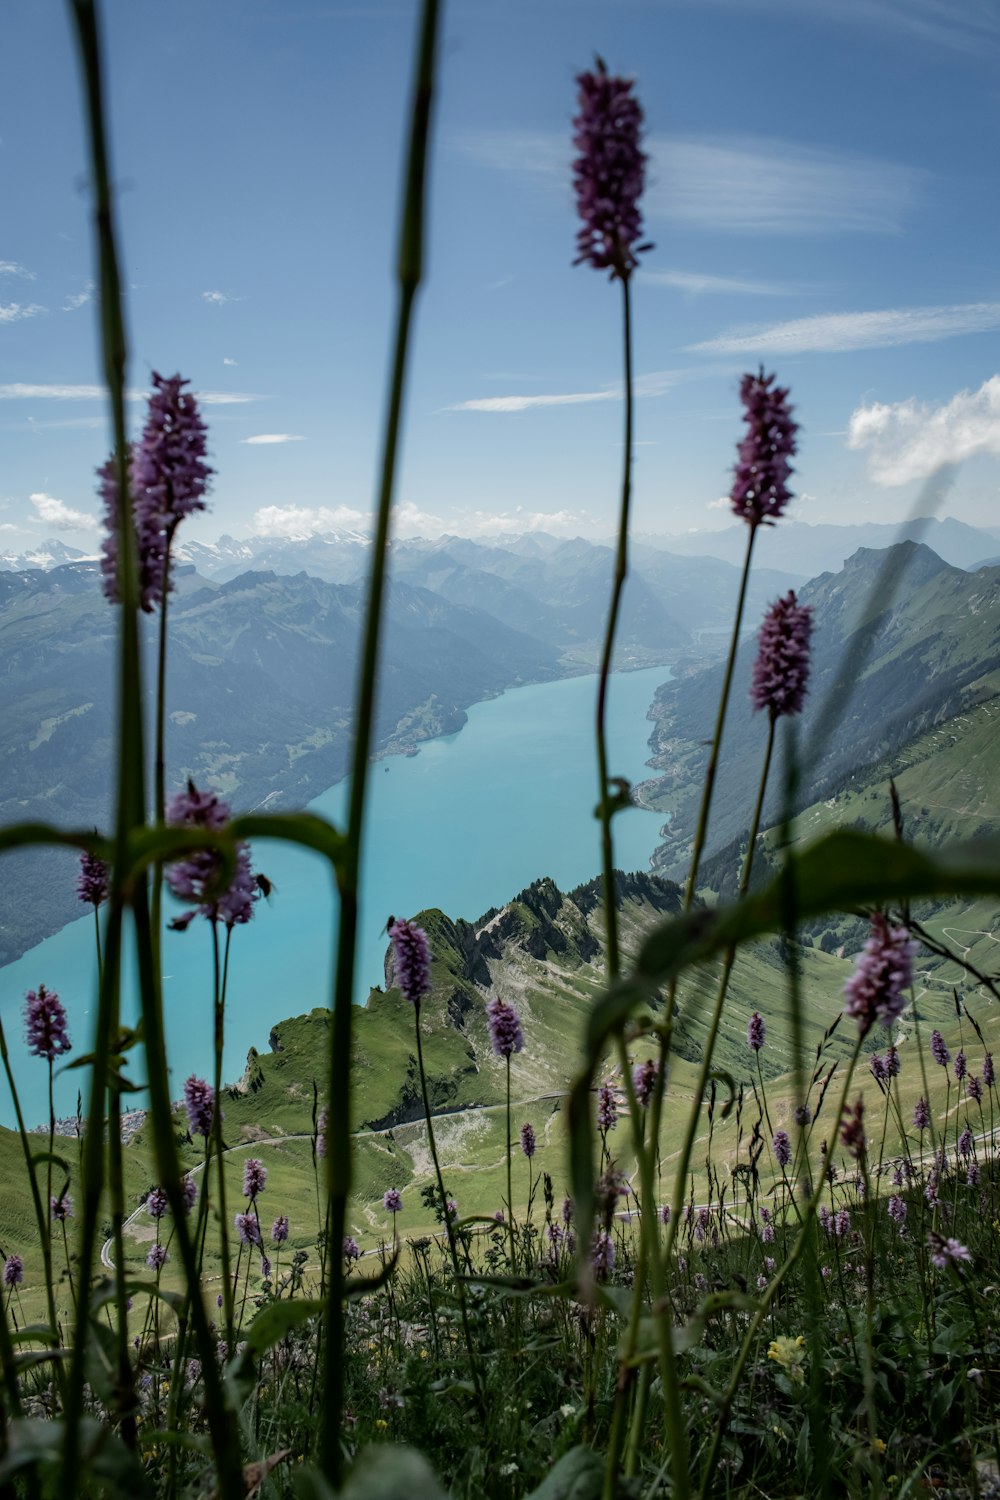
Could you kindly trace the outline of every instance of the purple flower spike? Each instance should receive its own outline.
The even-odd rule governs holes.
[[[109,890],[109,867],[97,856],[85,850],[81,853],[76,884],[76,893],[82,902],[98,907],[106,900]]]
[[[11,1253],[5,1260],[3,1272],[3,1283],[6,1288],[10,1289],[19,1284],[23,1281],[23,1262],[21,1257],[15,1253]]]
[[[912,961],[914,946],[905,927],[890,927],[882,913],[874,913],[871,934],[844,989],[847,1000],[844,1013],[857,1020],[860,1034],[865,1036],[877,1019],[887,1026],[902,1013],[906,1004],[905,992],[912,983]]]
[[[605,1082],[600,1087],[598,1094],[597,1121],[599,1130],[604,1134],[611,1130],[617,1122],[618,1116],[617,1102],[614,1090],[609,1083]]]
[[[154,1186],[147,1195],[146,1206],[147,1213],[155,1220],[163,1218],[169,1209],[169,1200],[166,1192],[162,1187]]]
[[[647,1109],[655,1089],[658,1071],[656,1061],[650,1058],[639,1064],[634,1068],[632,1078],[636,1098],[641,1108]]]
[[[907,1204],[899,1195],[894,1194],[889,1197],[887,1208],[889,1215],[898,1225],[902,1225],[906,1219],[907,1213]]]
[[[71,1045],[68,1035],[66,1012],[57,994],[47,991],[44,985],[40,984],[37,991],[28,991],[26,995],[25,1014],[26,1036],[29,1051],[34,1055],[53,1062],[57,1056],[70,1051]]]
[[[179,375],[165,378],[153,371],[152,379],[154,390],[148,400],[148,414],[141,441],[133,454],[137,519],[144,514],[157,519],[162,529],[169,530],[187,516],[205,509],[204,499],[213,471],[205,461],[207,429],[199,413],[195,397],[182,389],[190,383]]]
[[[418,1008],[422,997],[431,990],[430,964],[431,960],[430,949],[426,933],[412,921],[400,920],[393,923],[389,930],[393,956],[393,980],[405,999]]]
[[[772,721],[784,715],[798,714],[802,710],[810,669],[810,642],[812,627],[812,608],[798,605],[794,590],[777,600],[766,613],[759,632],[757,657],[754,663],[750,696],[754,711],[767,710]]]
[[[950,1053],[940,1031],[935,1029],[931,1033],[930,1046],[932,1058],[940,1067],[947,1067],[950,1059]]]
[[[888,1049],[885,1057],[885,1061],[888,1077],[894,1077],[898,1076],[901,1070],[901,1060],[897,1048],[892,1044]]]
[[[766,1027],[764,1019],[758,1011],[754,1011],[749,1019],[747,1031],[747,1038],[748,1046],[754,1053],[759,1053],[765,1043]]]
[[[738,448],[738,459],[730,498],[733,513],[753,528],[780,518],[792,496],[787,483],[792,471],[790,460],[795,454],[797,426],[791,416],[792,409],[787,403],[788,391],[774,385],[775,375],[765,376],[762,367],[758,376],[746,374],[741,381],[740,396],[745,408],[744,418],[749,429]]]
[[[198,1192],[197,1184],[192,1176],[185,1176],[181,1183],[183,1201],[186,1214],[190,1214],[197,1200]]]
[[[207,1082],[191,1074],[184,1084],[184,1100],[191,1135],[201,1135],[206,1138],[212,1133],[214,1113],[214,1091]]]
[[[974,1144],[973,1135],[971,1129],[968,1124],[959,1137],[957,1143],[957,1150],[959,1154],[965,1157],[969,1157],[972,1153]]]
[[[965,1078],[967,1071],[967,1060],[964,1051],[960,1050],[955,1055],[953,1067],[956,1080],[960,1081]]]
[[[534,1129],[530,1122],[526,1122],[521,1126],[520,1135],[521,1148],[525,1157],[530,1160],[534,1157],[536,1150],[536,1137]]]
[[[523,1033],[519,1016],[515,1006],[495,996],[487,1005],[487,1017],[491,1044],[494,1054],[503,1058],[509,1058],[512,1054],[521,1052],[523,1045]]]
[[[914,1105],[913,1120],[914,1127],[922,1132],[930,1127],[931,1117],[928,1103],[925,1099],[919,1098]]]
[[[157,1272],[161,1270],[169,1258],[166,1248],[159,1244],[152,1246],[146,1257],[146,1261],[149,1268]]]
[[[57,1196],[53,1195],[50,1199],[50,1216],[53,1222],[64,1222],[73,1216],[73,1206],[72,1199],[66,1191]]]
[[[348,1262],[355,1261],[360,1258],[360,1249],[357,1243],[351,1235],[344,1236],[342,1250],[344,1257]]]
[[[384,1193],[383,1202],[383,1206],[386,1211],[394,1215],[400,1212],[403,1206],[401,1194],[398,1189],[390,1188]]]
[[[944,1270],[952,1265],[960,1271],[962,1264],[971,1262],[972,1258],[970,1250],[955,1238],[945,1238],[932,1230],[928,1237],[930,1247],[932,1251],[931,1259],[936,1268]]]
[[[235,1227],[240,1237],[242,1245],[260,1245],[261,1240],[259,1226],[255,1214],[249,1213],[237,1213],[234,1219]]]
[[[643,234],[638,202],[643,190],[646,157],[639,147],[643,116],[630,80],[609,75],[602,59],[596,59],[596,71],[577,75],[579,114],[575,117],[573,143],[580,154],[573,163],[573,179],[582,226],[577,234],[577,264],[585,263],[625,280],[638,264],[637,255],[652,246],[636,244]]]
[[[873,1078],[878,1082],[883,1083],[887,1081],[888,1077],[888,1070],[886,1062],[880,1053],[873,1053],[870,1058],[870,1068]]]
[[[243,1176],[243,1192],[246,1197],[252,1199],[264,1191],[267,1175],[267,1171],[261,1160],[250,1157],[245,1160]]]
[[[145,510],[141,512],[136,502],[135,449],[134,444],[128,449],[129,489],[135,526],[139,575],[139,603],[146,613],[154,612],[162,601],[162,583],[166,551],[165,536],[157,518]],[[98,489],[104,508],[105,536],[102,545],[102,587],[105,597],[112,602],[120,602],[118,514],[118,464],[113,454],[97,471]]]
[[[785,1167],[791,1162],[791,1144],[789,1134],[785,1131],[780,1129],[774,1133],[773,1146],[775,1158],[779,1166]]]
[[[596,1230],[592,1244],[591,1261],[594,1272],[599,1279],[603,1279],[610,1275],[614,1265],[615,1257],[615,1250],[614,1243],[609,1232],[603,1228]]]
[[[970,1074],[967,1078],[966,1086],[969,1097],[975,1102],[981,1102],[982,1098],[982,1086],[979,1078],[975,1075]]]
[[[329,1111],[325,1105],[319,1112],[316,1122],[317,1133],[316,1138],[316,1155],[320,1158],[325,1158],[327,1150],[327,1134],[329,1119]]]
[[[995,1073],[992,1053],[985,1053],[982,1069],[982,1081],[985,1086],[989,1087],[993,1085],[995,1081]]]
[[[274,1243],[283,1243],[287,1241],[289,1236],[289,1221],[288,1217],[284,1215],[280,1215],[274,1221],[271,1232],[271,1238]]]
[[[175,930],[185,930],[195,916],[200,914],[212,921],[221,921],[229,928],[249,922],[260,893],[260,886],[251,868],[248,845],[240,841],[235,848],[235,866],[230,884],[226,890],[218,889],[222,863],[219,853],[209,849],[198,850],[167,867],[166,878],[171,891],[179,900],[196,903],[193,909],[172,920],[170,927]],[[169,826],[199,828],[218,833],[231,818],[231,808],[213,792],[201,792],[190,779],[187,788],[170,799],[166,820]]]

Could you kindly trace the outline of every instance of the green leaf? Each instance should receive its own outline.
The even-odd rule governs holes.
[[[340,1500],[447,1500],[446,1493],[424,1456],[412,1447],[383,1444],[361,1450],[340,1493]]]
[[[526,1500],[598,1500],[603,1488],[604,1464],[592,1449],[581,1445],[571,1449],[559,1460],[540,1485],[530,1493]]]
[[[369,1276],[356,1276],[346,1278],[343,1284],[343,1297],[348,1298],[357,1298],[369,1294],[387,1283],[391,1278],[396,1268],[399,1257],[399,1249],[397,1248],[388,1262],[376,1274]]]
[[[314,1318],[321,1316],[326,1306],[324,1301],[317,1299],[292,1299],[273,1302],[264,1307],[255,1317],[245,1335],[247,1354],[260,1354],[278,1342],[294,1329]]]
[[[29,822],[0,828],[0,853],[13,848],[42,845],[53,845],[91,851],[109,863],[113,857],[112,846],[92,829],[81,831],[66,831],[41,822]]]

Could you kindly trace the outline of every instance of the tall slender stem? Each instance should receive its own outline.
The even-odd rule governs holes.
[[[11,1066],[4,1028],[0,1019],[0,1056],[10,1089],[32,1197],[43,1262],[50,1332],[57,1336],[57,1319],[53,1288],[49,1211],[49,1203],[43,1206],[13,1071]],[[63,1385],[62,1361],[56,1360],[54,1364],[57,1383]]]
[[[228,956],[231,931],[227,931],[225,967],[220,971],[218,924],[212,922],[214,1008],[214,1088],[215,1106],[212,1125],[213,1143],[215,1152],[218,1189],[218,1209],[225,1327],[227,1347],[231,1356],[234,1346],[235,1297],[229,1274],[230,1259],[228,1214],[225,1184],[225,1151],[222,1127],[222,1110],[221,1105],[226,981],[228,972]]]
[[[510,1262],[512,1273],[515,1269],[515,1244],[512,1187],[511,1116],[510,1071],[510,1053],[506,1058],[506,1161],[507,1183],[508,1233]]]
[[[633,422],[632,350],[630,281],[628,274],[621,276],[623,307],[624,393],[625,408],[623,469],[618,534],[613,584],[601,658],[597,695],[595,731],[599,786],[598,814],[600,818],[608,977],[613,980],[620,972],[620,952],[614,872],[612,821],[615,809],[610,792],[606,732],[607,696],[623,588],[627,576]]]
[[[340,923],[330,1036],[327,1164],[331,1234],[334,1251],[325,1322],[325,1364],[327,1419],[324,1428],[322,1460],[324,1472],[335,1489],[340,1485],[342,1468],[341,1425],[344,1394],[343,1355],[344,1323],[343,1300],[344,1266],[339,1250],[343,1239],[352,1173],[350,1138],[350,1067],[361,853],[369,756],[372,741],[381,620],[386,576],[386,561],[412,313],[423,270],[424,198],[440,0],[424,0],[412,98],[409,147],[397,269],[399,295],[369,586],[355,707],[351,786],[345,859],[339,873]]]

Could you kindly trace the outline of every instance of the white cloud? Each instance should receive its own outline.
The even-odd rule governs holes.
[[[513,511],[494,513],[475,511],[465,515],[462,522],[463,534],[488,537],[514,533],[544,532],[558,536],[578,536],[582,529],[593,529],[595,522],[584,512],[575,512],[565,508],[555,512],[527,511],[517,506]]]
[[[73,509],[57,498],[41,492],[31,494],[29,498],[39,517],[48,527],[58,530],[96,530],[99,524],[93,515]]]
[[[986,49],[993,50],[1000,37],[1000,16],[983,0],[811,0],[809,14],[824,21],[900,32],[937,48],[946,47],[960,51],[981,53]],[[792,12],[797,20],[803,14],[801,0],[756,0],[757,9]],[[714,0],[723,7],[747,11],[751,0]],[[694,0],[701,7],[707,0]]]
[[[250,445],[266,445],[281,444],[304,440],[302,435],[288,434],[260,434],[245,438],[240,442]]]
[[[90,303],[92,299],[95,286],[93,282],[88,282],[82,292],[69,295],[63,307],[63,311],[75,311]]]
[[[355,529],[366,524],[369,518],[359,511],[343,506],[334,509],[329,507],[281,506],[272,505],[260,508],[254,513],[253,524],[255,533],[260,535],[293,538],[302,538],[316,533],[344,528]]]
[[[234,367],[237,365],[237,361],[228,357],[224,357],[223,362],[224,366],[229,366]]]
[[[723,496],[708,502],[706,508],[716,510],[726,509],[731,503],[731,497],[727,496]]]
[[[674,270],[654,270],[641,269],[640,276],[644,284],[661,285],[695,296],[704,294],[766,296],[799,295],[803,288],[790,284],[750,280]]]
[[[739,329],[689,347],[694,351],[714,353],[770,353],[837,352],[931,342],[959,335],[987,331],[1000,327],[1000,302],[937,306],[823,315],[793,320],[763,328]]]
[[[900,233],[928,178],[923,170],[857,154],[756,137],[717,135],[681,138],[652,136],[645,142],[650,160],[643,209],[649,220],[688,224],[703,228],[779,234]],[[569,192],[571,148],[566,137],[553,134],[497,130],[469,135],[460,141],[461,149],[491,169],[522,173],[537,179],[561,178]]]
[[[104,400],[107,394],[105,387],[97,385],[75,385],[12,383],[0,385],[0,400],[39,399],[68,400]],[[265,399],[259,395],[250,393],[232,392],[199,391],[194,393],[201,404],[212,405],[243,404]],[[147,393],[139,390],[126,391],[126,400],[136,401],[145,399]]]
[[[934,406],[913,398],[894,404],[874,403],[858,407],[849,418],[848,447],[868,454],[868,474],[875,483],[891,487],[926,478],[944,466],[955,465],[980,453],[1000,457],[1000,375],[993,375],[976,391],[961,391],[947,402]]]
[[[0,323],[12,323],[44,314],[49,310],[40,304],[22,304],[14,302],[7,304],[0,304]]]
[[[29,280],[37,280],[37,275],[16,262],[0,260],[0,275],[6,275],[17,276]]]
[[[243,300],[233,295],[219,290],[211,290],[202,292],[202,299],[210,305],[219,306],[233,302]]]
[[[622,400],[623,392],[619,385],[596,391],[560,394],[510,395],[472,399],[445,407],[446,411],[471,411],[495,413],[521,412],[528,409],[565,406]],[[632,384],[636,397],[653,397],[663,395],[684,377],[685,371],[659,371],[637,376]]]

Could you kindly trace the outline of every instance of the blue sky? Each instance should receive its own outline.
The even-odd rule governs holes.
[[[587,267],[572,269],[576,223],[569,176],[575,74],[599,52],[613,70],[635,76],[648,127],[647,233],[655,243],[634,283],[638,401],[635,520],[639,532],[670,533],[721,526],[739,420],[738,375],[762,361],[792,388],[803,430],[798,468],[801,520],[892,520],[907,513],[920,482],[943,461],[962,464],[944,512],[981,526],[1000,524],[1000,202],[996,180],[1000,9],[986,0],[455,0],[446,6],[433,157],[428,282],[418,309],[398,521],[400,533],[484,535],[531,528],[598,536],[611,531],[621,450],[620,291]],[[216,475],[212,514],[191,523],[191,536],[363,525],[370,509],[393,296],[393,238],[416,6],[409,0],[104,0],[111,121],[135,392],[147,387],[151,370],[184,372],[204,398]],[[83,548],[96,547],[93,471],[108,449],[99,373],[80,93],[62,0],[6,0],[0,28],[0,551],[20,550],[52,534]]]

